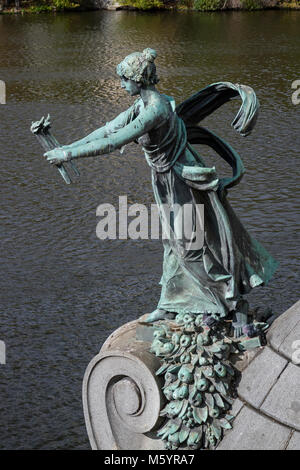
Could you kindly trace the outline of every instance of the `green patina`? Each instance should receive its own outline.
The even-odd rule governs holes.
[[[163,321],[158,323],[153,333],[150,352],[156,355],[160,360],[161,365],[156,372],[156,376],[161,376],[164,381],[162,391],[168,403],[160,413],[165,419],[163,426],[158,430],[157,435],[163,441],[166,448],[171,450],[184,449],[215,449],[224,436],[224,431],[232,428],[234,416],[231,412],[232,405],[237,395],[237,385],[241,374],[234,364],[242,358],[245,350],[259,347],[265,344],[265,332],[268,327],[267,323],[257,321],[252,311],[253,319],[252,329],[253,336],[250,338],[245,335],[238,339],[233,338],[231,322],[222,320],[218,321],[209,315],[178,314],[173,321]]]
[[[239,183],[244,172],[242,160],[236,151],[222,139],[199,124],[203,119],[232,98],[241,97],[242,104],[232,125],[242,135],[247,136],[255,125],[259,104],[254,92],[250,87],[226,82],[220,82],[207,86],[177,106],[172,98],[158,92],[155,86],[158,81],[155,65],[156,52],[148,48],[142,53],[129,54],[116,68],[121,80],[121,85],[130,95],[138,97],[132,106],[114,119],[84,138],[71,144],[48,151],[45,155],[51,164],[61,165],[74,159],[109,153],[131,142],[139,142],[152,172],[152,183],[155,199],[159,207],[163,229],[169,236],[164,242],[164,254],[161,296],[157,308],[148,318],[149,323],[164,318],[170,313],[210,314],[219,319],[233,317],[237,337],[241,335],[243,326],[247,323],[248,305],[243,296],[253,288],[268,283],[278,264],[259,243],[249,235],[229,204],[226,194],[229,188]],[[198,215],[197,205],[204,205],[204,244],[197,249],[178,236],[176,220],[167,220],[164,213],[166,206],[172,211],[175,205],[182,207],[189,203],[195,210],[192,214],[193,228],[191,233],[195,233]],[[207,167],[202,156],[196,151],[192,144],[201,144],[213,148],[232,168],[232,178],[219,178],[214,167]],[[33,127],[39,128],[36,122]]]
[[[163,425],[157,434],[164,442],[165,447],[172,450],[188,448],[193,449],[214,449],[221,440],[225,429],[231,429],[234,416],[229,413],[231,406],[236,395],[236,383],[238,376],[236,369],[232,366],[231,357],[239,353],[238,342],[229,337],[231,327],[225,322],[219,322],[209,326],[203,320],[204,315],[178,314],[174,323],[162,323],[157,327],[150,351],[161,359],[161,367],[157,370],[156,375],[164,377],[163,393],[167,400],[167,404],[160,414],[166,418]]]
[[[202,120],[231,99],[240,97],[242,104],[231,126],[243,136],[247,136],[256,124],[259,103],[253,90],[247,86],[225,82],[214,83],[199,91],[177,106],[173,98],[158,92],[156,85],[158,81],[155,64],[156,52],[150,48],[131,54],[116,67],[122,86],[131,96],[138,96],[132,106],[104,126],[72,144],[59,147],[57,142],[49,132],[49,121],[43,119],[32,125],[32,130],[39,138],[47,151],[45,155],[49,163],[56,165],[66,182],[70,182],[67,165],[77,172],[72,160],[110,153],[131,142],[136,142],[141,146],[151,170],[153,191],[160,213],[163,231],[169,235],[164,242],[163,273],[161,279],[161,294],[157,307],[145,320],[150,323],[175,317],[180,330],[177,334],[168,329],[167,323],[159,329],[152,345],[152,352],[165,360],[159,374],[166,374],[164,393],[169,402],[163,413],[169,420],[159,435],[172,449],[180,446],[210,448],[215,446],[222,437],[222,429],[231,427],[228,412],[234,393],[235,374],[228,357],[236,348],[234,341],[228,337],[228,320],[232,320],[236,339],[250,331],[249,337],[259,337],[258,330],[266,324],[249,325],[248,304],[244,296],[254,288],[268,283],[278,264],[263,247],[249,234],[235,214],[227,198],[228,190],[239,183],[244,173],[244,166],[238,153],[220,137],[200,125]],[[179,236],[175,218],[166,218],[166,207],[171,213],[176,205],[183,208],[186,204],[192,207],[192,234],[196,233],[198,217],[197,206],[204,205],[204,238],[202,246],[194,248],[192,235],[188,241]],[[194,143],[210,147],[232,167],[232,177],[221,178],[214,167],[207,167],[203,157],[193,148]],[[261,345],[258,340],[248,339],[243,348]]]

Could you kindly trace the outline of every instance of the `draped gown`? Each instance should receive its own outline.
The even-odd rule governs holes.
[[[255,124],[259,103],[251,87],[224,82],[220,82],[204,88],[176,108],[174,100],[166,95],[160,95],[162,104],[166,111],[163,117],[150,129],[137,135],[133,132],[132,139],[142,146],[148,164],[152,173],[152,184],[155,200],[159,208],[162,227],[170,236],[163,240],[164,247],[163,270],[161,281],[161,295],[157,308],[176,313],[206,313],[224,317],[230,312],[235,310],[238,301],[254,287],[267,284],[277,267],[277,263],[262,245],[249,234],[235,214],[226,197],[227,189],[238,183],[244,172],[243,165],[239,155],[223,140],[199,125],[200,121],[230,99],[239,96],[242,100],[241,108],[233,123],[236,130],[243,135],[249,134]],[[192,208],[191,216],[194,232],[198,223],[203,225],[204,237],[202,245],[195,248],[191,236],[190,244],[176,235],[176,220],[166,217],[166,208],[182,207],[187,204]],[[130,124],[143,117],[144,102],[139,97],[131,107],[106,125],[106,135],[113,137],[114,148],[120,147],[122,142],[117,140],[121,129],[133,129]],[[193,148],[192,143],[209,145],[224,159],[229,163],[233,171],[232,178],[219,178],[214,167],[208,169],[199,153]],[[204,219],[199,220],[199,209],[201,203],[204,207]],[[170,224],[169,232],[166,224]]]

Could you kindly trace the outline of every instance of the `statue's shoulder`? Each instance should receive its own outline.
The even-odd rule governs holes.
[[[145,105],[141,98],[136,99],[133,105],[135,117],[139,115],[139,114],[143,114],[143,111],[150,110],[154,113],[161,118],[166,119],[170,117],[170,114],[174,112],[176,107],[175,100],[171,97],[167,95],[157,93],[152,96],[150,102],[149,100],[149,105]]]
[[[173,97],[163,94],[162,94],[159,96],[163,97],[164,101],[171,107],[172,111],[175,111],[176,107],[175,99]]]
[[[174,111],[176,107],[174,98],[165,94],[157,93],[154,97],[153,102],[155,103],[163,109]]]
[[[153,98],[151,105],[155,107],[158,112],[158,113],[161,117],[165,119],[170,117],[170,116],[175,110],[175,101],[172,97],[163,94],[157,93]]]

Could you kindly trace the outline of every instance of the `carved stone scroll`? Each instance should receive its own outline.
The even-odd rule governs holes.
[[[87,430],[92,449],[110,450],[135,449],[163,449],[163,442],[157,438],[155,431],[162,423],[159,414],[164,402],[161,390],[162,386],[161,380],[154,373],[160,366],[160,361],[156,357],[149,353],[149,343],[137,340],[135,336],[137,322],[134,321],[123,326],[114,332],[107,340],[101,349],[100,353],[93,358],[86,370],[83,383],[83,404]]]

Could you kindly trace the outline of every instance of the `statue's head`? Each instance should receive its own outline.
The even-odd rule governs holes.
[[[154,61],[157,55],[156,51],[147,47],[142,53],[138,52],[135,52],[127,56],[117,67],[117,73],[121,78],[125,77],[126,79],[131,80],[143,86],[155,85],[158,81],[156,73],[156,67]]]

